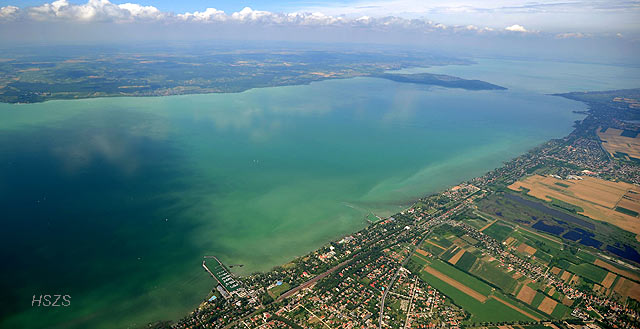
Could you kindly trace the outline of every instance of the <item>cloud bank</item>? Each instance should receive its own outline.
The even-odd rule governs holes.
[[[336,4],[321,8],[294,8],[281,12],[258,10],[247,7],[239,11],[230,13],[214,8],[178,13],[163,11],[156,7],[132,3],[115,4],[107,0],[89,0],[84,3],[71,3],[67,0],[59,0],[30,7],[7,6],[0,8],[0,44],[8,47],[19,44],[62,44],[124,42],[200,42],[217,40],[275,42],[285,41],[311,43],[344,43],[400,45],[440,51],[482,56],[487,55],[513,56],[582,57],[602,58],[602,53],[635,62],[640,45],[640,20],[630,25],[627,30],[606,30],[591,32],[578,29],[556,30],[529,24],[526,14],[546,12],[552,16],[572,6],[564,2],[530,3],[526,5],[511,6],[516,0],[481,1],[477,0],[453,0],[446,3],[433,0],[382,0],[356,3],[367,6]],[[459,18],[460,24],[444,23],[427,17],[444,11]],[[609,2],[601,2],[600,11],[618,13],[622,10],[630,11],[627,1],[616,9]],[[498,18],[494,24],[479,24],[476,18],[486,14]],[[508,11],[519,15],[503,17],[500,11]],[[631,0],[631,5],[640,8],[640,0]],[[479,4],[489,4],[494,7],[483,9]],[[413,11],[408,10],[411,4],[415,6]],[[639,10],[631,9],[632,14]]]
[[[122,23],[153,22],[166,24],[185,23],[213,23],[246,24],[293,27],[301,26],[310,27],[351,27],[370,28],[374,30],[404,29],[428,32],[479,33],[498,33],[503,30],[489,27],[482,27],[468,24],[464,25],[447,25],[422,18],[405,18],[398,16],[368,16],[328,15],[321,12],[309,12],[299,11],[287,13],[278,13],[267,11],[256,10],[246,7],[240,11],[229,13],[213,8],[208,8],[202,11],[187,12],[176,14],[169,12],[164,12],[153,6],[143,6],[135,3],[115,4],[107,0],[90,0],[83,4],[73,4],[65,0],[58,0],[44,5],[22,8],[8,6],[0,8],[0,22],[51,22],[84,23],[96,22],[101,23]],[[504,28],[504,31],[526,33],[530,32],[521,25],[516,24]]]

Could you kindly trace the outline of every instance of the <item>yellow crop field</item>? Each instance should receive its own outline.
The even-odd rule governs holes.
[[[538,307],[539,310],[547,314],[551,314],[554,310],[557,305],[556,301],[548,297],[545,297],[541,304]]]
[[[632,184],[621,182],[614,182],[592,177],[584,177],[580,180],[563,180],[548,176],[533,175],[516,182],[509,186],[511,190],[519,191],[523,188],[529,190],[528,195],[550,202],[554,198],[583,209],[580,214],[596,220],[604,221],[636,234],[640,234],[640,219],[628,213],[623,213],[615,209],[620,207],[640,214],[640,188]]]
[[[526,285],[524,285],[517,295],[516,298],[522,301],[527,304],[531,304],[532,301],[536,294],[536,291]]]
[[[430,240],[426,240],[425,242],[431,245],[439,248],[443,250],[444,251],[447,249],[443,247]]]
[[[518,252],[525,253],[531,255],[535,254],[537,250],[537,249],[530,246],[524,243],[522,243],[518,246],[517,250]]]
[[[620,295],[630,297],[637,300],[640,300],[640,285],[632,281],[622,277],[620,277],[614,288],[614,291],[620,294]]]
[[[627,153],[629,157],[640,159],[640,135],[634,138],[623,136],[621,136],[623,130],[611,128],[607,128],[605,132],[601,132],[599,127],[596,132],[599,138],[601,139],[603,147],[613,156],[617,152]]]
[[[601,285],[607,289],[611,287],[617,276],[614,274],[610,272],[609,272],[603,280],[602,279]]]
[[[457,264],[457,263],[463,255],[464,255],[465,251],[464,249],[461,249],[450,259],[447,261],[453,265]]]

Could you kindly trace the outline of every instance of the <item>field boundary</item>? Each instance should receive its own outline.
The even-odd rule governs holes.
[[[543,319],[529,313],[510,303],[495,296],[491,296],[491,298],[495,299],[496,301],[500,302],[506,306],[511,308],[524,315],[534,320],[535,321],[539,321]]]
[[[469,296],[473,298],[482,303],[485,303],[489,297],[483,295],[450,277],[429,266],[424,266],[423,270],[448,284]]]

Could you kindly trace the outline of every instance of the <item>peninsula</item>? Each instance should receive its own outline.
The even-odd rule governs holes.
[[[389,51],[381,52],[362,51],[338,52],[283,49],[276,51],[247,49],[230,52],[207,48],[197,51],[187,52],[177,49],[170,55],[164,54],[165,48],[135,48],[115,51],[103,50],[94,52],[83,48],[81,53],[75,48],[63,48],[59,54],[51,56],[42,55],[34,56],[17,51],[4,54],[10,58],[0,60],[0,102],[11,103],[31,103],[59,99],[75,99],[122,96],[165,96],[170,95],[241,92],[254,88],[308,84],[315,81],[361,77],[376,77],[394,81],[475,90],[504,88],[486,82],[425,73],[411,75],[386,73],[400,68],[456,64],[472,64],[471,61],[416,52]],[[39,53],[37,48],[31,52]]]

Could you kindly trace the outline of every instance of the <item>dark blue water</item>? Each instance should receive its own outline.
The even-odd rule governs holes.
[[[516,195],[506,193],[505,197],[529,207],[533,208],[558,219],[578,225],[579,225],[592,230],[595,229],[595,224],[579,218],[570,215],[555,209],[549,208],[541,203],[525,199]]]
[[[640,253],[633,248],[627,245],[619,246],[615,246],[607,245],[606,249],[610,252],[625,259],[640,263]]]
[[[562,226],[550,225],[548,225],[542,221],[539,221],[532,225],[533,228],[550,233],[555,235],[559,235],[563,233],[565,230]]]

